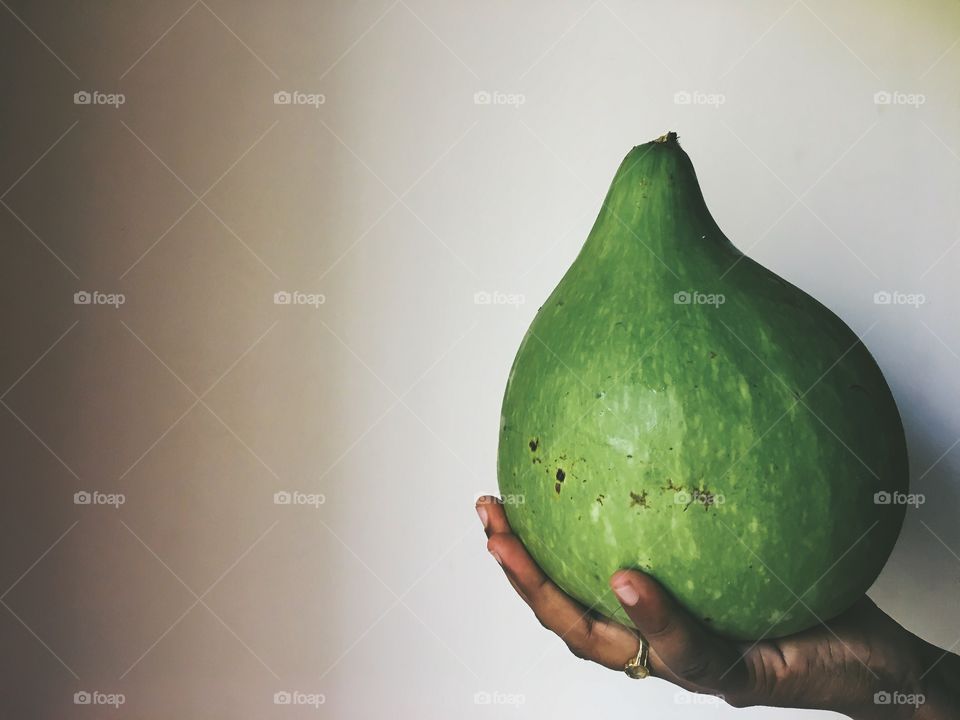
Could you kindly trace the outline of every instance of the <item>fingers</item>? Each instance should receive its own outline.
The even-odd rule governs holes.
[[[486,530],[488,538],[487,549],[501,566],[518,592],[531,607],[541,623],[563,636],[583,624],[584,610],[560,590],[542,571],[510,528],[502,505],[493,498],[486,496],[478,501],[477,510],[482,522],[486,513]]]
[[[642,573],[634,571],[620,571],[611,576],[611,586],[634,625],[649,642],[659,661],[686,686],[731,696],[741,693],[747,686],[747,668],[735,646],[707,630],[673,599],[656,580]]]
[[[575,655],[604,665],[621,671],[626,661],[637,652],[638,642],[632,631],[620,625],[596,618],[583,606],[568,596],[545,575],[510,528],[502,505],[494,498],[485,495],[477,501],[477,510],[488,536],[488,549],[500,565],[516,591],[531,608],[542,625],[559,636]]]
[[[490,496],[481,496],[476,503],[476,509],[488,537],[493,534],[498,533],[510,533],[511,531],[502,502],[497,498]]]

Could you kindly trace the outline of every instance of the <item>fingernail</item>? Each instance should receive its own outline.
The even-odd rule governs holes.
[[[498,553],[494,551],[490,551],[490,553],[498,563],[502,566],[503,562],[501,557]]]
[[[488,525],[488,514],[485,505],[477,505],[476,510],[484,529],[487,529]]]
[[[631,606],[636,605],[639,599],[639,592],[630,584],[624,581],[624,583],[613,586],[613,589],[618,598],[624,605]]]

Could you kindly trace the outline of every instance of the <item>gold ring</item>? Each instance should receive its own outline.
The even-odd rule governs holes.
[[[639,635],[640,646],[637,653],[636,657],[630,660],[625,664],[624,669],[625,674],[634,679],[643,679],[649,676],[650,672],[648,665],[648,658],[649,644],[642,635]]]

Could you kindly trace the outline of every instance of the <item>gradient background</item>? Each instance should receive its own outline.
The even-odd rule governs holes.
[[[696,165],[709,206],[736,245],[831,307],[862,335],[888,377],[907,428],[915,491],[926,494],[871,597],[907,627],[943,647],[956,647],[960,613],[960,525],[957,521],[960,257],[960,6],[955,2],[625,2],[621,0],[462,3],[427,0],[256,3],[211,0],[44,3],[0,1],[2,316],[0,379],[3,492],[0,552],[0,699],[10,717],[263,718],[485,717],[564,718],[606,716],[807,718],[818,713],[697,706],[659,680],[639,684],[578,660],[536,623],[488,556],[472,504],[477,493],[494,490],[499,405],[510,362],[531,317],[578,252],[621,157],[633,146],[674,128]],[[75,691],[125,694],[121,709],[73,705]],[[73,294],[83,290],[125,294],[122,307],[74,305]],[[320,708],[273,705],[275,691],[323,693]],[[124,494],[121,508],[73,504],[78,490]],[[275,305],[275,291],[323,293],[321,307]],[[124,93],[121,107],[73,104],[81,90]],[[275,91],[323,93],[320,107],[273,104]],[[319,507],[275,505],[274,492],[323,493]],[[874,292],[923,293],[924,305],[877,305]],[[478,91],[522,94],[523,105],[475,104]],[[522,305],[476,305],[475,292],[523,295]],[[923,94],[921,105],[876,104],[879,91]],[[680,92],[721,94],[722,104],[677,103]],[[476,704],[477,692],[515,696],[517,707]]]

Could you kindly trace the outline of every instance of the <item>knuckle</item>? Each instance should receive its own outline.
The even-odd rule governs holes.
[[[664,638],[675,634],[683,628],[678,626],[674,617],[671,615],[661,619],[651,627],[644,628],[644,634],[647,640]]]
[[[539,612],[534,607],[534,614],[538,622],[543,628],[552,632],[553,630],[548,620]]]
[[[589,659],[591,655],[589,644],[579,640],[565,640],[565,643],[569,651],[577,658],[583,660]]]

